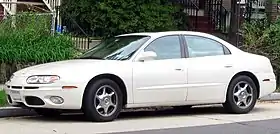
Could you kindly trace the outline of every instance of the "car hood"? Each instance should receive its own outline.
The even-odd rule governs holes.
[[[112,62],[114,61],[101,60],[83,59],[76,59],[74,60],[69,60],[53,62],[42,64],[37,65],[25,68],[14,73],[15,76],[21,76],[40,75],[62,75],[60,74],[79,72],[82,70],[89,68],[95,67],[96,69],[96,63],[107,62],[105,63]]]

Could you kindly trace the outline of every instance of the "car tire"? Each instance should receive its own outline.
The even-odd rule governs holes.
[[[35,108],[34,111],[39,115],[47,117],[55,117],[61,115],[61,112],[57,110],[53,109],[49,109],[39,108]]]
[[[84,93],[83,107],[83,111],[86,117],[89,121],[103,122],[107,122],[115,120],[121,112],[123,104],[123,95],[120,88],[118,84],[113,81],[109,79],[100,79],[91,84],[87,89],[85,95]]]
[[[226,101],[223,105],[227,112],[235,114],[245,114],[250,112],[254,107],[258,98],[258,91],[256,85],[253,80],[250,77],[242,75],[241,76],[237,76],[237,77],[233,79],[229,85],[227,92]]]

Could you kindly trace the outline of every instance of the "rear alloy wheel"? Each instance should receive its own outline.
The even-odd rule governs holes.
[[[93,83],[89,88],[85,94],[84,102],[83,107],[83,111],[87,118],[91,121],[103,122],[112,121],[117,118],[122,108],[123,100],[122,93],[119,87],[114,81],[107,79],[102,79]]]
[[[62,113],[60,111],[53,109],[49,109],[39,108],[35,108],[34,110],[37,114],[47,117],[55,117],[60,115]]]
[[[227,99],[225,104],[224,105],[225,109],[230,113],[243,114],[249,113],[254,107],[256,103],[258,96],[257,98],[258,91],[257,93],[257,88],[255,84],[251,78],[247,76],[239,76],[236,78],[230,83],[227,94]]]

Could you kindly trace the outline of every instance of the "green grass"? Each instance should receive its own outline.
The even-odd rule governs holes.
[[[5,106],[7,104],[5,92],[3,90],[1,91],[0,92],[0,107],[3,106]]]

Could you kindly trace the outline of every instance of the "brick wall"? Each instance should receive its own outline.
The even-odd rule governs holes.
[[[275,20],[277,19],[277,16],[279,16],[278,10],[277,3],[273,3],[272,8],[272,19]]]
[[[0,20],[2,20],[4,16],[4,8],[0,3]]]
[[[276,2],[274,0],[271,7],[270,7],[268,3],[266,7],[266,12],[269,14],[271,14],[271,17],[274,22],[280,14],[279,13],[280,10],[278,10],[278,6]]]

